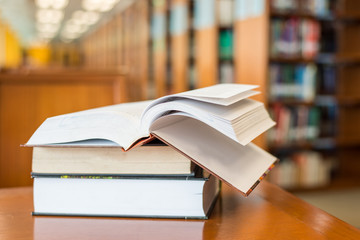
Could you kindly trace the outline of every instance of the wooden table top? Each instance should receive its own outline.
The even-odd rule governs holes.
[[[360,239],[360,231],[354,227],[334,217],[319,209],[308,204],[294,196],[269,183],[264,180],[249,197],[245,198],[239,193],[227,186],[223,185],[221,196],[218,200],[212,214],[208,220],[188,220],[117,218],[63,217],[43,217],[30,215],[33,209],[32,200],[32,187],[0,189],[0,240],[31,239],[63,239],[158,239],[190,239],[194,240],[201,239],[333,239]]]

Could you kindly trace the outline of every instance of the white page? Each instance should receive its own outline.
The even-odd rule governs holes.
[[[27,145],[38,145],[60,143],[66,143],[90,139],[106,139],[114,142],[126,149],[135,141],[140,138],[148,136],[148,132],[141,132],[140,127],[140,117],[143,111],[150,103],[150,101],[143,101],[145,102],[140,102],[121,104],[78,112],[58,116],[49,118],[40,126],[27,143]]]
[[[255,85],[237,84],[218,84],[213,86],[193,90],[176,94],[165,96],[157,99],[152,102],[147,108],[144,112],[145,112],[152,107],[157,104],[170,101],[174,101],[181,98],[191,99],[204,102],[221,105],[228,106],[237,102],[241,100],[260,93],[256,91],[252,91],[252,89],[259,87]]]
[[[176,116],[167,116],[155,122],[151,129],[152,133],[185,154],[198,164],[245,194],[249,191],[252,187],[276,160],[276,158],[260,148],[250,143],[249,145],[243,146],[233,141],[229,138],[208,126],[196,120],[174,115]],[[162,125],[164,121],[168,124],[166,126]]]
[[[224,99],[229,98],[238,94],[254,89],[258,87],[257,85],[237,84],[219,84],[212,86],[193,90],[177,94],[177,95],[182,96],[198,97],[205,98],[217,98]]]
[[[228,106],[215,105],[209,103],[194,101],[187,99],[178,99],[177,101],[173,101],[161,103],[154,106],[145,113],[142,117],[142,124],[143,130],[149,129],[153,121],[154,121],[163,115],[167,114],[171,111],[176,111],[180,114],[200,120],[230,138],[245,146],[248,143],[266,130],[274,125],[263,106],[263,104],[254,100],[245,99],[235,104]],[[255,123],[259,127],[258,121],[248,122],[243,128],[248,129],[249,127],[253,131],[246,131],[246,135],[241,133],[242,128],[238,129],[234,127],[234,123],[240,125],[249,118],[251,118],[252,114],[259,115],[259,113],[255,110],[261,111],[271,124],[262,125],[264,128],[251,128]]]
[[[202,97],[183,95],[180,94],[175,96],[182,98],[197,100],[198,101],[210,103],[218,105],[227,106],[231,105],[239,101],[252,96],[256,95],[260,93],[259,91],[254,91],[248,90],[250,91],[243,92],[236,95],[232,96],[228,98],[208,97]]]

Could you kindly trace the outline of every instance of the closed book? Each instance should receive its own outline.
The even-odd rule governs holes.
[[[174,174],[179,175],[191,175],[195,166],[188,158],[166,145],[154,145],[148,144],[136,148],[131,151],[124,152],[120,147],[80,147],[33,147],[32,172],[36,174],[103,174],[112,175],[116,174],[143,175],[170,175]]]
[[[171,218],[193,218],[206,219],[209,215],[220,189],[218,179],[210,175],[206,177],[127,177],[77,176],[47,177],[34,175],[34,215],[55,215],[78,216],[142,217]]]

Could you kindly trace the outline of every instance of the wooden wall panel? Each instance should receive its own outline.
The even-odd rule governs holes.
[[[167,24],[166,17],[167,5],[165,1],[160,5],[157,5],[155,0],[153,2],[152,19],[153,23],[152,46],[152,53],[153,75],[153,82],[155,90],[155,98],[157,98],[166,95],[167,91],[166,87],[167,83],[167,49],[168,45],[167,40]]]
[[[171,86],[171,93],[177,93],[189,90],[188,74],[189,54],[189,32],[188,28],[189,14],[189,0],[173,0],[171,3],[171,14],[178,15],[175,11],[184,11],[187,13],[183,16],[187,19],[174,19],[174,21],[180,21],[184,22],[184,29],[173,29],[173,32],[171,34],[171,60],[170,58],[171,64],[172,73]]]
[[[266,104],[267,104],[267,90],[268,62],[268,54],[269,18],[269,6],[267,5],[265,13],[260,16],[242,20],[238,20],[234,22],[235,47],[234,58],[235,80],[236,83],[251,84],[259,85],[258,90],[262,93],[253,98]],[[253,141],[261,147],[265,148],[266,144],[266,140],[264,134]]]
[[[196,88],[200,88],[210,86],[218,83],[218,32],[217,25],[209,28],[204,29],[200,29],[195,32],[195,43],[196,55],[195,57],[196,65],[197,81]]]
[[[84,77],[77,74],[76,77],[65,76],[49,77],[49,75],[38,77],[34,82],[31,77],[25,77],[6,79],[8,77],[0,76],[0,187],[11,187],[32,185],[32,179],[30,178],[31,166],[31,154],[32,152],[30,148],[20,148],[20,144],[26,143],[33,133],[47,117],[97,107],[108,105],[125,101],[126,97],[119,94],[124,94],[125,90],[120,93],[120,88],[125,86],[118,77],[100,77],[88,81],[84,81]]]

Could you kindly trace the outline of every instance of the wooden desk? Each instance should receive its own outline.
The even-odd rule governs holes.
[[[219,199],[209,220],[134,219],[124,218],[91,218],[69,217],[34,217],[30,214],[33,208],[32,203],[32,187],[1,189],[0,194],[0,240],[31,239],[62,239],[155,239],[159,240],[188,239],[194,240],[201,239],[332,239],[360,239],[360,231],[355,228],[315,207],[308,204],[275,186],[267,182],[262,182],[254,192],[247,198],[242,197],[239,193],[224,185]]]

